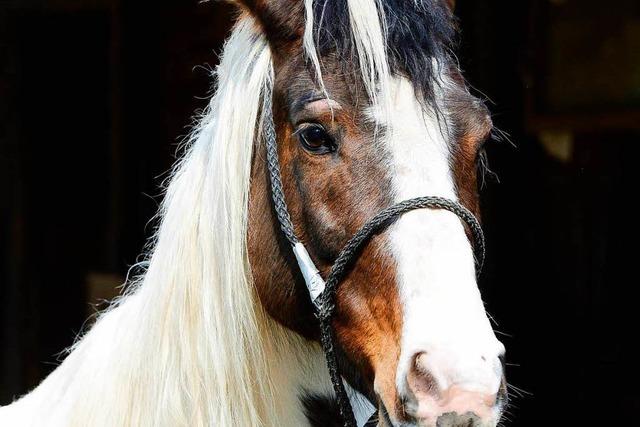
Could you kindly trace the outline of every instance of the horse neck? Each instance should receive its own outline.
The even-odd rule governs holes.
[[[251,372],[257,382],[267,380],[269,388],[275,392],[271,398],[251,390],[243,390],[254,395],[250,409],[240,401],[220,390],[224,388],[233,389],[234,384],[224,384],[225,376],[213,375],[220,384],[201,384],[208,377],[201,372],[206,369],[215,369],[215,362],[203,359],[217,357],[220,353],[200,346],[209,342],[206,337],[184,336],[189,332],[170,327],[158,328],[166,318],[166,311],[149,305],[148,289],[143,285],[136,293],[124,299],[118,306],[101,316],[92,329],[78,342],[62,364],[34,391],[9,407],[0,409],[0,425],[66,425],[207,426],[214,425],[237,426],[253,425],[276,426],[299,426],[307,423],[299,398],[303,393],[326,394],[330,392],[323,356],[318,346],[308,342],[265,317],[261,328],[266,343],[264,355],[268,361],[266,372]]]

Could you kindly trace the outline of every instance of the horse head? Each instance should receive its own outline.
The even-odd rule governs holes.
[[[320,1],[265,0],[241,2],[246,14],[252,17],[271,48],[273,71],[271,93],[284,192],[295,231],[324,277],[351,236],[379,211],[398,202],[419,196],[437,196],[460,202],[478,217],[477,168],[483,142],[491,132],[491,119],[484,104],[469,93],[450,50],[456,32],[449,2],[421,0],[413,2],[336,0]],[[506,396],[502,362],[504,348],[495,336],[480,296],[469,234],[458,217],[446,211],[424,209],[410,212],[368,242],[337,290],[333,326],[340,351],[341,372],[347,382],[378,404],[383,420],[393,425],[458,426],[496,425]],[[249,257],[253,278],[261,303],[272,318],[310,340],[319,340],[318,323],[302,277],[273,211],[264,144],[257,144],[252,166],[248,231]]]

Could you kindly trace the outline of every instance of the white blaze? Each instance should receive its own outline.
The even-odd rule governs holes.
[[[430,372],[442,391],[453,385],[488,393],[497,393],[500,384],[501,374],[497,357],[503,350],[502,344],[496,339],[484,308],[476,282],[473,251],[461,221],[455,214],[440,210],[422,209],[410,212],[401,217],[389,230],[392,251],[397,263],[397,278],[403,313],[402,347],[396,382],[400,393],[406,391],[406,375],[416,353],[427,352]],[[417,100],[411,84],[405,79],[395,79],[390,86],[393,109],[389,118],[373,113],[378,121],[387,126],[388,132],[385,136],[385,146],[390,157],[390,173],[395,202],[421,196],[439,196],[454,200],[458,200],[450,160],[450,152],[445,124],[438,121],[434,114],[425,113]]]

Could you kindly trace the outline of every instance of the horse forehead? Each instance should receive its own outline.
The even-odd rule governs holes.
[[[338,102],[343,109],[361,110],[369,105],[362,79],[355,73],[345,73],[346,69],[353,68],[346,58],[337,57],[334,53],[321,57],[322,69],[322,78],[323,88],[319,83],[314,71],[310,67],[301,46],[298,50],[292,52],[290,57],[285,61],[278,61],[275,65],[275,86],[277,91],[284,95],[286,100],[291,107],[298,103],[325,97]]]

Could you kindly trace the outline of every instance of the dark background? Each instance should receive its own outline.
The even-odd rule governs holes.
[[[640,405],[636,315],[640,293],[636,274],[639,233],[636,209],[640,139],[640,3],[634,0],[604,2],[593,0],[458,0],[458,13],[462,34],[459,58],[471,85],[490,100],[495,124],[512,140],[488,143],[489,159],[498,179],[489,175],[481,193],[488,244],[488,264],[481,284],[485,299],[508,350],[508,378],[517,388],[507,425],[634,425]],[[56,354],[69,346],[100,299],[110,297],[136,259],[151,231],[148,222],[158,206],[158,183],[173,161],[178,141],[187,133],[193,112],[205,106],[211,83],[207,68],[214,66],[233,13],[225,4],[180,0],[157,2],[105,0],[2,0],[0,7],[0,385],[0,405],[31,389],[58,364]]]

